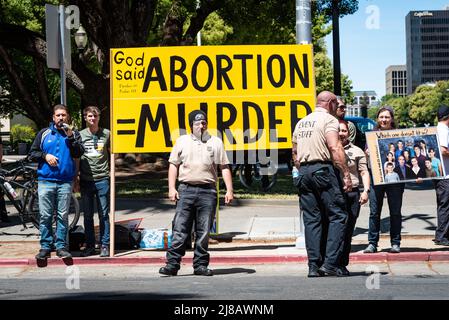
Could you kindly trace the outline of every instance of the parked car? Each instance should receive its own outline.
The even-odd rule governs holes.
[[[372,119],[360,117],[345,117],[345,120],[354,123],[356,126],[356,130],[357,130],[355,142],[354,144],[361,148],[363,150],[365,149],[366,143],[366,138],[365,133],[373,130],[376,124]]]

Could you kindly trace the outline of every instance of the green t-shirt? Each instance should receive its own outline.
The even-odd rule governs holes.
[[[110,131],[107,129],[101,128],[94,134],[91,133],[88,128],[80,131],[81,138],[85,151],[80,160],[80,180],[95,181],[109,177],[109,152],[108,152],[110,141]]]

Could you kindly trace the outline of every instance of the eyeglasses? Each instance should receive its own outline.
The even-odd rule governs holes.
[[[339,105],[338,108],[342,109],[346,109],[346,105]]]

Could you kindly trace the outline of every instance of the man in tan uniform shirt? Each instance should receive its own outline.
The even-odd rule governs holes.
[[[292,137],[293,147],[292,151],[293,160],[299,172],[300,206],[303,212],[305,231],[305,238],[309,267],[308,277],[318,277],[326,274],[339,276],[343,275],[339,267],[339,262],[343,249],[345,228],[348,215],[343,191],[349,191],[353,188],[343,147],[339,139],[339,123],[335,116],[337,105],[337,98],[332,92],[324,91],[317,96],[317,104],[315,111],[299,121],[296,126]],[[344,178],[340,180],[340,172]]]
[[[229,166],[229,161],[225,152],[223,143],[219,138],[209,135],[207,131],[207,118],[205,113],[199,110],[195,110],[189,114],[189,122],[193,134],[180,136],[172,150],[169,160],[170,164],[168,176],[170,200],[177,201],[176,213],[173,222],[173,235],[172,244],[167,253],[167,263],[165,267],[160,268],[159,273],[170,276],[177,275],[182,257],[185,255],[186,241],[192,229],[193,222],[195,219],[195,244],[193,266],[195,275],[212,276],[212,270],[208,269],[209,261],[208,244],[209,234],[217,204],[217,193],[216,189],[217,175],[217,166],[220,166],[227,191],[225,197],[225,203],[229,204],[233,199],[232,175]],[[178,190],[176,190],[176,177],[180,183]]]

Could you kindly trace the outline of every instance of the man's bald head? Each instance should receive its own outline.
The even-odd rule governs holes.
[[[329,91],[323,91],[318,94],[317,99],[317,106],[325,109],[329,111],[330,114],[335,115],[335,113],[337,106],[337,99],[336,95]]]

